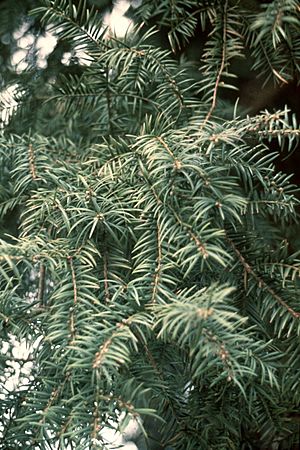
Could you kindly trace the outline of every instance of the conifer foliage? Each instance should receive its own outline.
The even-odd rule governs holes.
[[[293,152],[300,136],[296,118],[286,109],[247,116],[222,93],[236,87],[234,65],[246,56],[251,70],[257,70],[266,82],[281,84],[300,79],[299,3],[294,0],[274,0],[257,7],[256,1],[204,0],[144,1],[132,10],[136,27],[122,39],[103,27],[101,10],[90,9],[85,1],[44,0],[31,12],[39,22],[89,62],[78,62],[77,72],[49,77],[41,88],[40,71],[31,66],[12,94],[17,105],[13,115],[5,99],[6,116],[0,137],[0,186],[1,204],[0,281],[1,359],[0,448],[4,450],[27,449],[106,449],[103,427],[123,427],[134,417],[145,432],[145,448],[193,450],[202,449],[291,449],[299,443],[300,385],[300,313],[299,290],[300,261],[289,239],[297,221],[297,187],[274,165],[281,148]],[[203,34],[201,59],[195,63],[177,55],[194,37],[197,26]],[[15,357],[12,338],[29,342],[30,375],[22,371],[26,362]],[[13,389],[7,390],[7,379],[14,361],[20,365],[20,381]],[[155,45],[155,32],[167,29],[171,50]],[[14,212],[18,231],[13,234],[6,218]]]

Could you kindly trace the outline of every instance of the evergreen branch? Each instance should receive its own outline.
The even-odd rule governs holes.
[[[57,434],[59,439],[63,438],[65,434],[69,427],[72,420],[72,415],[70,414],[62,425],[61,429],[60,430]]]
[[[300,267],[295,266],[295,265],[279,262],[271,262],[269,263],[264,263],[265,266],[274,267],[276,267],[288,269],[288,272],[292,271],[292,280],[294,280],[296,276],[297,273],[299,278],[300,276]]]
[[[177,426],[181,426],[181,421],[178,415],[176,408],[173,404],[172,400],[165,386],[166,386],[166,381],[163,373],[157,363],[152,353],[149,348],[145,343],[144,346],[145,352],[150,363],[161,382],[161,388],[169,405],[172,412],[177,425]],[[166,445],[166,442],[162,443]]]
[[[256,0],[175,0],[143,0],[139,7],[130,10],[136,23],[142,17],[159,25],[156,38],[138,22],[136,29],[120,39],[103,28],[103,12],[87,9],[90,0],[48,0],[36,11],[43,19],[39,30],[35,19],[21,25],[30,5],[39,0],[15,0],[21,8],[8,7],[9,0],[2,0],[0,8],[0,21],[5,29],[1,93],[3,127],[0,136],[0,294],[0,366],[4,368],[0,406],[0,449],[38,447],[105,448],[105,427],[121,429],[121,421],[145,414],[145,447],[171,445],[183,449],[269,448],[280,443],[285,449],[299,444],[294,442],[295,423],[289,420],[299,405],[300,326],[297,299],[299,284],[299,254],[289,254],[298,244],[297,221],[298,194],[290,176],[278,170],[278,148],[290,155],[300,139],[294,99],[289,100],[292,111],[265,112],[246,118],[230,96],[223,96],[222,88],[245,88],[257,72],[282,84],[294,80],[285,92],[289,93],[299,76],[299,11],[298,0],[273,0],[261,7]],[[57,42],[54,50],[46,59],[47,68],[36,67],[34,54],[29,73],[13,72],[14,55],[21,40],[15,37],[29,24],[23,38],[33,33],[35,41],[50,29]],[[31,372],[29,376],[21,358],[15,358],[14,341],[29,344]],[[14,366],[20,366],[20,379],[14,390],[7,389],[6,380]],[[19,18],[10,27],[2,8]],[[150,421],[154,413],[162,419],[163,427]],[[168,37],[176,56],[171,54],[162,36]],[[82,63],[80,52],[89,57],[89,66]],[[64,64],[70,51],[70,64]]]
[[[53,405],[56,402],[63,391],[67,380],[66,376],[62,384],[53,388],[51,392],[51,394],[45,407],[40,414],[42,416],[37,425],[35,432],[38,433],[45,423],[47,419],[47,416]],[[36,434],[36,436],[32,438],[32,444],[35,445],[39,443],[40,441],[39,437]]]
[[[209,340],[215,346],[217,346],[217,352],[216,352],[221,361],[226,373],[227,373],[227,381],[230,382],[234,377],[234,371],[233,366],[230,359],[230,353],[226,348],[226,344],[218,339],[218,337],[214,335],[208,330],[204,328],[203,333]],[[203,315],[203,319],[207,319],[213,312],[212,308],[208,308]]]
[[[192,240],[193,240],[196,245],[197,248],[205,260],[209,255],[204,244],[193,231],[191,225],[183,221],[182,219],[172,207],[172,211],[177,222],[184,230],[186,230],[191,239]]]
[[[78,299],[77,284],[75,270],[72,256],[68,256],[67,260],[70,266],[71,272],[73,291],[73,306],[70,307],[70,321],[69,319],[70,327],[70,338],[71,336],[70,345],[74,344],[76,334],[75,323],[75,313],[77,306]]]
[[[37,296],[39,307],[41,307],[46,306],[44,301],[45,287],[46,269],[45,265],[41,260],[40,264],[39,277],[38,296]]]
[[[279,81],[283,82],[284,84],[288,84],[288,81],[280,75],[276,69],[274,68],[267,51],[262,41],[259,41],[259,45],[264,55],[268,65],[271,71]],[[267,79],[266,82],[268,81]]]
[[[124,364],[128,358],[127,351],[129,350],[124,348],[121,343],[123,339],[127,339],[130,338],[132,342],[135,342],[136,340],[135,336],[130,332],[129,325],[130,322],[128,318],[127,320],[117,323],[114,330],[110,336],[99,346],[99,349],[94,356],[92,367],[93,369],[97,369],[101,368],[101,365],[105,363],[105,359],[109,360],[109,358],[118,366]],[[114,341],[120,338],[116,344],[119,351],[117,355],[113,348],[110,353],[111,348],[115,342]]]
[[[105,357],[105,355],[108,351],[110,346],[111,346],[113,338],[118,334],[118,332],[114,332],[116,333],[113,333],[112,337],[108,338],[99,348],[99,350],[96,354],[93,363],[93,369],[98,369],[101,365]]]
[[[108,254],[106,246],[106,236],[104,232],[104,241],[103,260],[103,269],[104,279],[104,283],[105,301],[107,305],[110,301],[109,285],[108,280],[109,277],[108,272]]]
[[[179,214],[170,205],[166,205],[167,207],[172,213],[178,224],[185,230],[196,245],[197,248],[205,260],[209,255],[205,247],[204,243],[202,243],[200,239],[196,235],[193,231],[191,225],[183,221]],[[146,177],[144,173],[143,172],[143,176],[149,185],[150,188],[158,204],[162,206],[163,202],[160,198],[155,189],[154,185],[151,183],[150,178]],[[172,151],[171,154],[172,156]]]
[[[97,389],[97,392],[96,399],[94,403],[93,418],[93,423],[91,436],[92,442],[96,440],[98,437],[102,427],[101,426],[100,422],[99,409],[99,393]]]
[[[180,170],[181,166],[182,168],[182,163],[177,159],[172,151],[167,144],[162,138],[163,137],[157,136],[156,139],[160,142],[170,155],[173,158],[174,162],[174,167],[176,170]]]
[[[257,133],[258,135],[265,136],[275,136],[273,137],[282,136],[293,136],[297,137],[300,136],[300,130],[295,129],[291,128],[285,128],[287,129],[283,129],[263,130],[258,130]]]
[[[258,286],[263,288],[282,306],[296,319],[300,319],[300,312],[297,312],[286,303],[281,297],[281,296],[276,293],[274,289],[269,286],[264,280],[264,279],[257,275],[253,268],[247,262],[244,257],[240,252],[231,239],[227,235],[226,239],[234,251],[244,268],[246,273],[251,275],[255,280],[257,282]]]
[[[37,177],[35,163],[35,157],[32,144],[29,144],[29,151],[28,149],[29,157],[29,164],[31,175],[33,180],[36,180]]]
[[[209,110],[201,125],[200,130],[202,130],[210,119],[212,114],[215,109],[217,101],[217,96],[220,83],[221,79],[225,66],[226,61],[227,41],[227,18],[228,0],[224,0],[223,19],[223,24],[222,47],[222,54],[221,58],[220,65],[216,78],[214,87],[213,92],[212,102]]]
[[[158,288],[159,281],[161,276],[162,260],[162,248],[161,235],[160,226],[158,221],[157,219],[156,225],[157,245],[157,252],[156,266],[154,274],[153,287],[151,301],[151,303],[155,303],[157,301],[156,297]]]

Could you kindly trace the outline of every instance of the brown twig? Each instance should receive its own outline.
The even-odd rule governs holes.
[[[113,337],[110,337],[105,341],[103,345],[100,346],[99,350],[96,354],[93,363],[93,369],[98,368],[99,368],[105,356],[105,355],[108,351],[113,339]]]
[[[124,329],[125,326],[129,326],[127,324],[131,322],[128,319],[122,323],[121,322],[117,324],[117,328],[107,340],[100,346],[98,351],[95,355],[92,368],[95,369],[99,368],[103,361],[105,357],[105,356],[109,349],[115,337],[119,334],[120,334],[120,330]]]
[[[226,51],[227,39],[226,30],[227,18],[228,0],[226,0],[224,3],[223,28],[223,33],[222,54],[220,67],[218,72],[217,75],[214,87],[213,94],[212,102],[209,110],[202,124],[201,125],[200,130],[202,130],[210,118],[216,106],[217,100],[217,95],[221,79],[221,77],[225,67],[226,57]]]
[[[29,164],[31,175],[33,180],[36,180],[37,177],[35,163],[35,157],[33,148],[32,144],[29,144],[28,152],[29,156]]]
[[[172,151],[165,141],[159,136],[156,136],[156,138],[169,154],[173,159],[174,161],[174,168],[178,170],[181,169],[182,165],[181,161],[180,161],[177,159]]]
[[[46,269],[44,264],[41,260],[40,264],[39,277],[38,296],[38,301],[39,307],[43,307],[45,305],[44,300],[45,285]]]

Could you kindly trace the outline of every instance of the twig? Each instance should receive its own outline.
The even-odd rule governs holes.
[[[97,448],[97,444],[96,443],[100,432],[102,427],[101,426],[99,410],[99,388],[97,388],[96,394],[96,398],[94,402],[93,415],[93,422],[91,435],[92,443],[92,448]]]
[[[190,237],[190,239],[194,241],[199,251],[205,260],[208,256],[209,256],[204,244],[200,241],[200,239],[196,236],[192,230],[192,226],[188,224],[183,222],[183,221],[173,208],[170,208],[172,211],[177,221],[187,232]]]
[[[33,180],[36,180],[37,177],[35,165],[35,157],[32,144],[29,144],[28,152],[29,156],[29,166],[31,174]]]
[[[40,265],[39,277],[38,296],[38,301],[39,307],[41,307],[45,306],[44,297],[45,287],[45,283],[46,269],[44,264],[41,260]]]
[[[177,159],[172,151],[165,141],[159,136],[156,136],[156,138],[169,154],[173,159],[174,161],[174,168],[178,170],[181,169],[182,165],[182,163]]]
[[[223,39],[221,64],[218,72],[217,75],[214,88],[212,101],[211,106],[200,128],[200,130],[202,130],[210,118],[216,106],[218,89],[221,79],[222,74],[225,67],[226,55],[227,36],[226,34],[227,14],[228,4],[228,0],[226,0],[224,3],[223,29]]]

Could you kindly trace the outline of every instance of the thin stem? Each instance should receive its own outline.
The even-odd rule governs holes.
[[[46,269],[44,264],[41,260],[40,265],[39,277],[38,296],[38,301],[39,307],[41,307],[45,306],[44,295],[45,289],[45,285]]]
[[[33,148],[32,144],[29,144],[28,152],[29,160],[29,166],[31,174],[33,180],[36,180],[37,176],[35,164],[35,157]]]
[[[223,26],[222,49],[222,54],[220,67],[218,72],[217,75],[215,83],[213,92],[213,96],[211,106],[200,128],[202,130],[210,118],[216,106],[218,90],[221,79],[221,77],[225,67],[226,57],[227,36],[226,31],[227,22],[227,18],[228,0],[224,1],[223,22]]]

